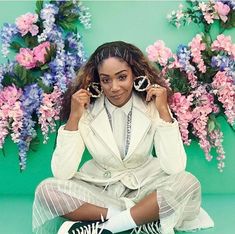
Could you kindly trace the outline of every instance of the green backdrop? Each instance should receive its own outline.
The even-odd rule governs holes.
[[[146,47],[151,44],[160,39],[165,41],[167,47],[169,47],[174,51],[179,43],[187,44],[200,29],[196,25],[192,25],[178,29],[170,25],[166,20],[166,16],[171,10],[175,10],[180,2],[184,3],[186,1],[83,1],[85,5],[89,7],[92,15],[92,29],[86,30],[79,26],[78,27],[83,40],[87,57],[99,45],[105,42],[115,40],[124,40],[133,43],[145,51]],[[0,153],[0,194],[33,194],[36,186],[43,179],[51,175],[50,162],[55,140],[55,134],[51,134],[49,142],[45,145],[41,143],[38,147],[37,152],[30,152],[28,157],[27,168],[24,172],[20,173],[18,163],[17,149],[16,145],[12,143],[8,138],[4,147],[6,156]],[[226,166],[223,173],[218,172],[215,159],[210,162],[206,162],[203,152],[195,141],[190,147],[186,147],[188,158],[187,169],[197,176],[202,184],[203,193],[235,193],[235,133],[230,128],[222,116],[219,120],[224,134],[224,140],[223,144],[226,154]],[[34,11],[35,7],[35,1],[0,1],[0,27],[5,22],[13,23],[15,18],[25,13]],[[233,29],[225,32],[224,34],[232,36],[235,44],[235,30]],[[0,57],[0,63],[6,61],[4,58]],[[89,156],[86,152],[85,158]]]

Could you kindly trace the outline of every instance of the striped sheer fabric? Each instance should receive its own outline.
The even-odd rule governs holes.
[[[79,208],[83,204],[87,202],[102,207],[115,207],[121,210],[133,205],[139,201],[148,194],[155,191],[157,194],[156,199],[160,208],[159,217],[157,213],[156,218],[160,217],[161,231],[162,234],[174,234],[173,228],[181,227],[183,221],[188,220],[192,220],[199,214],[201,197],[200,184],[196,178],[191,174],[187,172],[183,172],[169,176],[160,169],[157,178],[152,178],[151,182],[142,187],[137,190],[131,190],[127,188],[120,182],[107,186],[103,187],[74,178],[70,180],[59,180],[55,178],[50,178],[43,181],[36,189],[33,207],[33,231],[36,233],[51,234],[56,233],[62,220],[61,216],[74,210]]]

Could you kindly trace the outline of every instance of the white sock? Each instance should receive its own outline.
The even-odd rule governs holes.
[[[132,217],[130,213],[130,209],[128,209],[123,211],[118,214],[111,217],[110,218],[110,219],[103,224],[101,224],[105,226],[102,226],[103,228],[108,230],[114,233],[125,231],[133,228],[137,227],[137,226]]]
[[[112,216],[116,215],[121,212],[121,210],[111,207],[109,207],[107,211],[106,218],[106,219],[110,219]]]

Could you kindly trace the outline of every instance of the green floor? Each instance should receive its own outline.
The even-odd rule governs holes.
[[[0,234],[31,234],[31,210],[33,198],[30,196],[12,196],[0,195]],[[203,195],[203,207],[208,211],[215,222],[215,228],[196,232],[194,234],[198,233],[201,234],[235,234],[235,195]],[[176,234],[187,234],[184,232],[179,232]]]

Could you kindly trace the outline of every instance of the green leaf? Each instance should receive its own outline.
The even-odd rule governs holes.
[[[66,22],[67,21],[59,21],[58,23],[62,28],[66,30],[75,32],[76,30],[76,26],[74,24]]]
[[[41,70],[45,70],[49,68],[49,65],[47,64],[45,64],[39,68],[41,68]]]
[[[42,81],[43,80],[38,80],[38,82],[37,83],[40,88],[42,88],[45,93],[51,93],[53,90],[53,88],[45,85]]]
[[[31,150],[34,152],[36,152],[38,149],[39,143],[40,145],[40,140],[38,136],[37,136],[31,140],[29,148]]]
[[[43,0],[37,0],[36,3],[36,8],[35,12],[39,15],[40,15],[40,12],[43,8]]]
[[[66,1],[65,3],[61,5],[60,10],[62,12],[64,12],[66,10],[71,9],[75,6],[74,5],[72,1]]]
[[[78,20],[79,16],[74,14],[69,14],[66,18],[66,22],[70,23],[74,23]]]
[[[226,29],[227,29],[235,27],[235,11],[233,10],[232,12],[231,10],[228,16],[228,20],[224,23],[222,20],[221,22],[220,26],[221,24],[221,28],[222,27]]]
[[[30,48],[33,48],[38,45],[37,37],[35,36],[26,35],[24,38],[26,46]]]
[[[208,126],[207,126],[209,133],[213,131],[215,128],[215,124],[214,119],[213,121],[210,117],[208,121]]]
[[[21,76],[22,74],[22,79],[25,80],[27,79],[27,70],[23,68],[22,67],[22,72]]]
[[[2,150],[2,153],[5,158],[6,156],[4,145],[1,150]]]
[[[14,41],[10,43],[10,49],[14,50],[17,54],[18,53],[20,49],[20,48],[24,47],[19,43],[20,42]]]

